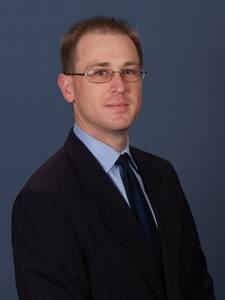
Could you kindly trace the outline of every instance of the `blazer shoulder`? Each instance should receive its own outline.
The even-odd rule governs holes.
[[[64,183],[68,177],[68,172],[70,173],[71,166],[67,157],[66,151],[65,151],[64,147],[62,147],[36,170],[30,177],[24,186],[23,189],[41,190],[49,190],[53,189],[54,190],[57,185],[59,186],[64,184]]]

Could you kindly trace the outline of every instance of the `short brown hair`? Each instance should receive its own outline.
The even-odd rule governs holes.
[[[74,64],[75,58],[74,52],[75,52],[78,43],[81,37],[85,34],[91,32],[96,32],[105,34],[110,33],[124,34],[128,36],[133,42],[136,47],[139,57],[139,61],[142,68],[143,64],[143,54],[141,45],[139,37],[137,31],[133,28],[125,21],[121,19],[117,19],[113,17],[101,16],[97,16],[82,21],[74,24],[66,34],[63,38],[61,42],[61,58],[63,73],[71,72]]]

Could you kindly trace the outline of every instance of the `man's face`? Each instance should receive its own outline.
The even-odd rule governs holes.
[[[88,133],[97,138],[104,141],[112,135],[120,133],[125,133],[140,111],[142,86],[141,82],[128,82],[121,78],[120,73],[115,73],[111,81],[104,83],[95,83],[89,82],[85,76],[75,76],[71,77],[72,92],[74,99],[73,107],[77,124]],[[108,68],[117,71],[127,66],[136,67],[139,63],[139,57],[135,46],[129,37],[123,34],[114,34],[88,33],[81,38],[77,46],[76,53],[76,59],[77,63],[74,67],[74,71],[78,73],[82,73],[93,67],[94,68]]]

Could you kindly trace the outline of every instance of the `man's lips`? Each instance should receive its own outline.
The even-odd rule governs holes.
[[[107,104],[106,107],[127,107],[130,105],[127,103],[110,103],[112,104]]]
[[[115,113],[126,113],[128,110],[129,104],[127,103],[111,103],[113,104],[108,104],[106,105],[106,109],[107,109],[112,112]]]

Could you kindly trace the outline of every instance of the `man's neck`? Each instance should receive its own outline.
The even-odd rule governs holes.
[[[126,147],[128,138],[127,130],[108,131],[97,131],[90,128],[85,127],[85,128],[81,125],[76,123],[76,124],[78,127],[89,135],[109,146],[119,152],[123,152],[121,151]]]

